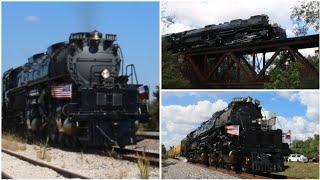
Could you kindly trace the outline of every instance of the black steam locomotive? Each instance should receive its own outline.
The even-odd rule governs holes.
[[[48,137],[51,141],[67,145],[73,145],[80,144],[88,146],[115,145],[122,147],[128,144],[135,143],[135,135],[139,122],[148,122],[149,117],[147,107],[148,87],[138,83],[134,65],[124,66],[121,50],[116,42],[116,35],[110,34],[104,35],[97,31],[75,33],[71,34],[68,41],[55,44],[49,47],[45,53],[36,54],[29,58],[27,63],[22,66],[6,71],[3,75],[3,91],[2,98],[3,113],[2,126],[4,131],[21,132],[29,137]]]
[[[239,171],[254,172],[267,172],[284,171],[284,155],[288,155],[290,151],[288,144],[282,142],[282,130],[278,129],[275,130],[271,128],[275,125],[275,117],[267,120],[262,116],[260,102],[256,99],[253,103],[251,97],[246,98],[234,98],[227,108],[221,111],[214,113],[210,119],[202,123],[200,127],[188,134],[186,138],[181,143],[182,150],[182,155],[186,157],[188,161],[206,164],[212,166],[228,168],[232,168]]]
[[[237,19],[217,25],[214,24],[205,26],[204,28],[196,29],[191,30],[167,35],[166,34],[164,38],[168,41],[170,45],[168,49],[176,53],[181,52],[187,51],[191,49],[203,47],[215,47],[224,46],[262,40],[269,40],[281,38],[286,38],[286,34],[285,30],[280,27],[276,24],[269,24],[269,19],[267,15],[255,15],[257,16],[252,16],[248,19],[244,20],[240,19]]]

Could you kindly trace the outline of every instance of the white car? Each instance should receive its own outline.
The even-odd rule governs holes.
[[[299,154],[290,154],[288,158],[289,163],[290,162],[292,161],[299,162],[304,162],[304,163],[308,162],[308,158],[303,155]]]

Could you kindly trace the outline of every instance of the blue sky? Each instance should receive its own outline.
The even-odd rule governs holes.
[[[253,92],[247,91],[243,92],[239,91],[235,92],[234,91],[224,92],[219,91],[203,92],[194,92],[162,92],[162,131],[163,143],[168,147],[179,143],[181,139],[185,137],[186,134],[198,127],[200,123],[208,119],[212,114],[218,110],[224,109],[231,100],[235,97],[245,97],[249,96],[260,101],[267,117],[272,112],[276,113],[278,120],[276,127],[283,129],[284,133],[291,129],[292,133],[293,139],[306,139],[316,133],[319,133],[319,93],[315,91],[259,91]]]
[[[159,78],[159,4],[156,2],[96,2],[92,3],[86,2],[31,2],[26,3],[22,2],[6,2],[2,4],[2,72],[10,68],[19,66],[27,62],[27,58],[37,53],[44,52],[48,46],[55,43],[68,40],[69,34],[74,32],[89,31],[97,30],[103,33],[117,34],[118,38],[118,42],[122,49],[126,64],[135,64],[137,70],[139,82],[147,84],[153,88],[158,84]]]

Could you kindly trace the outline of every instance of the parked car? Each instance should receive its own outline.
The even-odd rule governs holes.
[[[319,157],[320,155],[318,155],[314,157],[309,159],[309,162],[312,162],[319,163]]]
[[[303,155],[299,154],[290,154],[288,158],[288,161],[291,162],[291,161],[298,162],[304,162],[304,163],[308,162],[308,158]]]

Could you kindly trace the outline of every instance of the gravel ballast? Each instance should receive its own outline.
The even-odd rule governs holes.
[[[143,150],[150,152],[159,153],[159,140],[153,139],[144,139],[144,140],[137,142],[137,144],[135,145],[130,145],[125,147],[132,149],[144,151]]]
[[[49,148],[46,153],[48,154],[50,161],[42,160],[37,157],[40,147],[36,145],[32,145],[26,144],[26,150],[22,151],[16,151],[16,153],[26,156],[33,159],[44,161],[49,164],[83,175],[92,178],[114,179],[123,178],[129,179],[133,178],[135,179],[140,178],[140,173],[138,168],[137,163],[124,160],[121,160],[110,157],[93,154],[80,153],[80,152],[65,151],[61,149],[55,148]],[[149,169],[149,178],[155,179],[159,179],[159,168],[150,166]],[[2,156],[2,167],[15,167],[14,162],[9,158]],[[40,171],[38,176],[19,176],[19,178],[47,178]],[[24,167],[19,168],[21,172],[30,171],[28,164],[20,164]],[[52,179],[57,177],[49,175]],[[11,176],[10,172],[7,173]]]
[[[198,165],[188,163],[184,160],[169,159],[165,161],[164,160],[162,167],[162,178],[165,179],[237,179],[237,178],[223,173],[207,169],[203,167],[197,166]]]
[[[8,174],[12,177],[16,179],[26,178],[43,179],[49,179],[66,178],[59,174],[55,171],[48,168],[37,166],[9,155],[5,153],[2,153],[2,171],[3,171]]]

